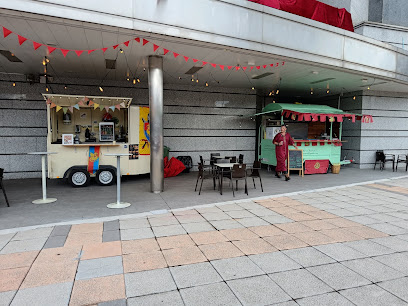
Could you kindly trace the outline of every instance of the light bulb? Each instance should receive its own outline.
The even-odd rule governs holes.
[[[124,52],[121,48],[120,51],[120,53],[123,53]]]
[[[255,88],[253,87],[250,89],[255,90]]]
[[[192,77],[191,81],[194,82],[194,79]]]
[[[50,91],[49,90],[48,86],[47,88],[46,86],[46,92]]]
[[[196,82],[198,83],[199,81],[197,78]]]
[[[179,80],[181,80],[181,77],[178,77]]]
[[[14,81],[12,85],[14,88],[16,85],[16,83]]]
[[[128,77],[125,79],[128,81],[131,79]]]
[[[272,90],[269,94],[269,96],[272,96]]]
[[[140,79],[138,78],[137,77],[137,82],[140,83]]]
[[[136,84],[136,79],[133,79],[133,84]]]
[[[330,90],[325,91],[327,92],[328,95],[330,92]]]
[[[64,89],[67,89],[67,86],[65,84]]]
[[[102,93],[103,91],[103,89],[100,85],[99,89]]]
[[[206,82],[205,85],[207,88],[209,86],[208,82]]]
[[[46,62],[49,63],[51,61],[47,58],[46,57]]]
[[[353,96],[353,100],[356,100],[356,96]]]
[[[313,91],[311,91],[311,95],[313,95]]]
[[[47,65],[46,64],[46,60],[44,58],[42,62],[43,66]]]
[[[279,94],[279,89],[277,89],[276,92],[276,94]]]
[[[367,89],[370,90],[370,87],[368,85]]]

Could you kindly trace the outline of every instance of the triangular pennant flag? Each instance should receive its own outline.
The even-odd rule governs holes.
[[[96,50],[94,49],[90,50],[88,50],[88,54],[90,54]]]
[[[193,59],[193,62],[196,63],[200,60],[197,59]]]
[[[236,72],[237,71],[241,68],[238,66],[234,68],[236,68]]]
[[[276,67],[280,66],[279,65],[279,63],[276,63]]]
[[[84,101],[82,100],[78,102],[78,105],[84,106]]]
[[[94,103],[94,110],[96,110],[100,105],[98,103]]]
[[[71,106],[69,107],[68,108],[71,113],[73,113],[73,108],[75,107]]]
[[[47,105],[51,104],[53,102],[49,99],[47,99],[46,102]]]
[[[64,49],[60,49],[62,53],[64,56],[65,58],[66,56],[70,50]]]
[[[113,49],[115,49],[120,45],[118,44],[113,46],[112,45]]]
[[[94,103],[93,101],[89,101],[89,104],[87,105],[91,106],[95,104]]]
[[[202,61],[203,65],[201,66],[204,66],[209,62]]]
[[[50,108],[52,108],[56,107],[56,104],[52,102],[50,106]]]
[[[116,107],[115,108],[119,110],[120,110],[121,106],[118,104],[114,106]]]
[[[143,46],[145,46],[148,42],[149,44],[149,41],[145,39],[143,39]]]
[[[263,65],[264,70],[267,66],[268,65]]]
[[[120,106],[123,108],[127,107],[125,106],[125,102],[121,102],[123,103],[120,103]]]
[[[75,54],[76,53],[78,57],[85,51],[81,50],[75,50]]]
[[[163,48],[164,55],[165,55],[170,51],[168,49]]]
[[[3,28],[3,32],[4,38],[5,38],[12,33],[13,33],[13,32],[4,27]]]
[[[286,65],[285,64],[285,62],[282,62],[282,66]]]
[[[115,106],[111,106],[108,108],[112,110],[113,113],[115,110]]]
[[[158,45],[154,44],[153,45],[153,49],[155,53],[159,47]]]
[[[18,40],[20,45],[21,45],[28,39],[22,36],[18,35]]]
[[[101,112],[105,107],[102,105],[99,106]]]
[[[138,41],[136,42],[140,43],[140,38],[138,37],[133,40]]]
[[[34,50],[36,50],[43,44],[41,44],[37,42],[33,41],[33,46]]]
[[[54,50],[55,52],[56,48],[55,47],[47,46],[47,48],[50,55]]]
[[[215,68],[216,68],[217,64],[211,63],[210,64],[211,66]]]
[[[219,66],[223,71],[224,69],[224,65],[219,65]]]
[[[63,113],[66,114],[68,110],[68,107],[63,107],[62,110],[63,108]]]
[[[107,106],[103,107],[105,108],[106,112],[109,112],[109,107]]]
[[[56,112],[59,112],[62,108],[62,107],[57,105],[56,108]]]
[[[127,41],[123,43],[126,47],[128,47],[130,42],[131,41]]]
[[[261,67],[262,66],[257,66],[255,67],[259,70]]]
[[[184,56],[183,56],[186,62],[188,62],[189,58],[190,57]]]
[[[275,66],[273,65],[275,64],[270,64],[271,67]]]
[[[73,107],[78,110],[80,110],[79,104],[75,104]]]
[[[180,55],[178,53],[173,52],[174,57],[176,58]]]
[[[103,51],[104,54],[108,48],[107,47],[105,48],[100,49]]]
[[[88,102],[89,100],[89,98],[88,97],[84,97],[83,100],[84,102]]]
[[[250,69],[250,71],[252,71],[254,67],[255,66],[251,66]]]
[[[233,67],[234,66],[227,66],[228,70],[231,70]]]
[[[248,67],[243,67],[241,68],[245,71],[247,68]]]

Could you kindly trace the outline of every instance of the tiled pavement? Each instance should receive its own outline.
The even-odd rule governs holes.
[[[262,200],[231,203],[222,205],[206,206],[148,215],[144,217],[103,222],[45,227],[9,234],[0,235],[0,305],[218,305],[408,305],[408,179],[398,179],[386,184],[371,184]]]

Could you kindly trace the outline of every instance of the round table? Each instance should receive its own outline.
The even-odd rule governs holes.
[[[121,208],[125,208],[131,206],[131,204],[127,202],[122,202],[120,201],[121,189],[121,179],[120,162],[120,158],[124,156],[129,156],[133,154],[125,153],[116,153],[118,154],[112,153],[107,153],[109,154],[104,154],[104,156],[116,156],[117,158],[117,199],[116,203],[112,203],[107,205],[108,208],[116,209]]]
[[[43,198],[41,199],[35,200],[31,202],[34,204],[48,204],[57,201],[57,199],[55,198],[47,198],[46,185],[46,156],[49,155],[53,154],[57,154],[57,152],[31,152],[27,154],[30,155],[41,155],[42,157],[42,190]]]

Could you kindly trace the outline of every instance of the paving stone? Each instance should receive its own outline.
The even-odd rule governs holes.
[[[269,275],[271,279],[275,282],[288,294],[293,298],[296,299],[326,293],[333,291],[332,289],[308,271],[304,269],[296,270],[276,273]]]
[[[369,225],[369,227],[390,235],[396,235],[408,233],[408,230],[388,223],[381,223],[379,224],[373,224]]]
[[[256,266],[247,256],[240,257],[211,261],[211,263],[221,276],[225,280],[229,280],[248,277],[260,275],[265,274],[258,266]]]
[[[273,306],[298,306],[298,304],[292,300],[293,301],[289,301],[281,303],[273,304]]]
[[[299,264],[294,261],[283,253],[281,252],[272,252],[274,253],[269,253],[253,255],[249,256],[250,261],[251,260],[266,273],[273,273],[303,268]]]
[[[339,263],[334,263],[332,264],[322,265],[308,268],[307,270],[322,280],[328,285],[336,290],[346,289],[370,284],[371,282],[367,279],[358,274]]]
[[[128,297],[133,297],[170,291],[176,290],[177,288],[175,283],[168,268],[163,269],[159,269],[125,274],[126,293]]]
[[[238,249],[235,245],[230,242],[219,242],[217,243],[201,245],[199,247],[200,249],[204,254],[208,260],[212,260],[228,258],[236,257],[244,255],[244,253]]]
[[[182,224],[182,226],[188,234],[189,233],[205,232],[210,231],[215,231],[214,227],[209,223],[207,222],[201,222],[197,223],[192,223]]]
[[[150,226],[150,224],[147,218],[134,218],[136,219],[131,219],[119,220],[121,230],[132,229],[145,228],[149,228]]]
[[[177,219],[181,224],[190,223],[206,222],[206,221],[202,216],[197,213],[198,214],[186,215],[176,216]]]
[[[184,304],[179,292],[177,291],[169,291],[171,292],[167,292],[155,294],[136,297],[129,299],[127,303],[128,306],[148,306],[155,305],[178,306],[184,306]],[[126,304],[123,305],[126,306]]]
[[[163,256],[162,252],[158,251],[143,253],[137,253],[133,254],[123,255],[123,265],[125,273],[133,272],[137,272],[146,270],[150,270],[162,268],[167,268],[167,263]]]
[[[351,217],[347,217],[347,219],[358,223],[364,225],[366,225],[378,223],[378,219],[371,218],[370,216],[349,216]]]
[[[253,209],[247,210],[254,215],[259,217],[268,216],[279,216],[279,214],[267,208],[265,208],[261,207],[263,208]]]
[[[155,237],[153,232],[151,228],[138,228],[136,229],[125,229],[120,231],[121,236],[121,240],[131,240],[142,239],[153,238]]]
[[[177,216],[192,215],[198,215],[199,213],[194,209],[175,209],[173,210],[172,211],[173,215],[177,217]]]
[[[221,205],[216,206],[223,211],[226,212],[236,211],[243,210],[244,210],[244,208],[236,204],[225,204]]]
[[[390,292],[400,298],[406,302],[408,302],[408,289],[407,291],[408,285],[408,277],[397,279],[378,283],[377,285]]]
[[[241,279],[227,281],[228,285],[244,306],[245,305],[268,305],[291,300],[291,297],[289,296],[266,275],[261,275],[263,276],[259,276]]]
[[[17,291],[7,291],[5,292],[0,292],[0,305],[2,306],[6,306],[10,305],[11,302],[16,292]]]
[[[0,254],[4,254],[15,253],[31,251],[40,250],[42,249],[47,239],[46,237],[43,238],[33,239],[17,241],[10,241],[0,252]]]
[[[189,235],[194,241],[197,245],[210,244],[222,242],[227,242],[228,238],[218,231],[208,231],[210,232],[206,232],[192,233]]]
[[[385,237],[383,238],[379,238],[371,239],[371,241],[385,246],[393,250],[400,252],[408,251],[408,241],[403,240],[395,237]]]
[[[300,248],[308,246],[308,244],[299,239],[292,235],[288,234],[284,234],[280,235],[276,235],[268,237],[266,237],[262,238],[279,250],[284,250],[291,249]]]
[[[121,240],[120,233],[120,231],[118,230],[113,230],[109,231],[104,231],[102,235],[102,242],[106,242],[119,241]]]
[[[122,254],[140,253],[149,252],[159,251],[160,249],[156,239],[155,238],[151,238],[149,239],[145,239],[126,241],[122,241]]]
[[[376,306],[391,305],[395,306],[400,305],[406,305],[406,303],[400,299],[388,292],[376,285],[369,285],[366,286],[344,290],[340,291],[340,294],[347,298],[349,300],[357,305],[365,305]]]
[[[208,261],[207,259],[201,251],[197,246],[190,246],[188,247],[171,249],[163,250],[163,254],[169,266],[174,266],[191,264]]]
[[[394,253],[395,251],[391,249],[379,244],[369,240],[363,240],[359,241],[355,241],[343,243],[343,244],[356,250],[368,256],[376,256]]]
[[[355,259],[367,257],[368,256],[364,254],[343,244],[339,243],[334,243],[336,244],[331,244],[316,246],[313,247],[316,248],[316,249],[337,261],[342,261]]]
[[[186,232],[184,228],[179,224],[177,225],[169,225],[156,227],[152,227],[154,234],[157,237],[163,237],[179,235],[186,234]]]
[[[275,235],[284,234],[284,231],[283,231],[275,226],[273,225],[268,225],[264,226],[250,227],[248,229],[256,234],[261,237],[273,236]]]
[[[16,253],[0,255],[0,270],[12,269],[17,268],[26,267],[30,267],[36,258],[39,253],[39,251],[30,251],[32,252],[28,252]]]
[[[9,233],[11,234],[0,235],[0,249],[1,251],[3,247],[12,239],[15,234],[16,233]]]
[[[243,209],[244,210],[238,210],[226,212],[230,217],[235,219],[240,218],[242,218],[255,217],[255,215],[248,211]]]
[[[209,262],[204,262],[195,264],[179,266],[175,267],[170,267],[171,273],[179,289],[209,284],[213,283],[222,282],[222,278],[220,276]]]
[[[112,221],[108,221],[103,223],[103,231],[115,231],[120,229],[120,225],[119,220],[114,220]]]
[[[313,266],[322,265],[335,262],[335,260],[319,251],[312,247],[305,247],[307,248],[302,248],[282,251],[282,253],[286,255],[304,267],[309,267]]]
[[[378,261],[392,268],[405,274],[406,275],[408,275],[408,252],[403,252],[405,253],[398,253],[373,257],[373,259]]]
[[[128,305],[126,299],[121,299],[117,300],[109,301],[106,302],[98,303],[98,306],[124,306]]]
[[[396,221],[401,221],[401,219],[397,217],[393,216],[384,213],[382,214],[370,214],[370,218],[372,218],[376,219],[381,222],[376,222],[378,223],[382,223]]]
[[[28,240],[42,238],[46,237],[47,238],[49,237],[53,229],[52,227],[47,227],[49,228],[40,228],[31,230],[23,231],[18,232],[11,240],[11,241],[15,241]]]
[[[246,240],[232,241],[233,244],[237,247],[246,255],[252,255],[257,254],[268,253],[278,251],[277,249],[270,244],[264,240],[260,238],[254,238],[256,239]]]
[[[71,229],[70,234],[75,234],[94,233],[102,233],[103,229],[103,223],[101,222],[97,223],[92,223],[76,224],[72,225]]]
[[[203,213],[202,215],[206,220],[210,221],[227,220],[231,220],[231,217],[227,214],[221,211],[222,212],[212,213]]]
[[[252,202],[245,202],[243,203],[237,203],[237,205],[241,206],[243,208],[248,210],[251,209],[259,209],[264,207],[256,203]]]
[[[196,209],[200,214],[209,213],[221,213],[222,211],[221,209],[216,206],[210,206],[208,207],[197,207]]]
[[[374,283],[382,281],[390,280],[403,277],[404,274],[393,269],[373,259],[369,258],[365,258],[363,259],[357,259],[355,260],[342,262],[342,264],[352,270],[366,278]]]
[[[149,222],[152,228],[153,227],[157,227],[173,225],[178,225],[180,224],[178,220],[173,216],[169,216],[165,217],[161,217],[149,218]]]
[[[81,260],[79,264],[78,269],[75,280],[82,280],[87,279],[107,276],[121,274],[123,273],[122,256],[116,256],[114,257],[110,257],[94,259],[86,260]]]
[[[253,217],[251,218],[243,218],[235,220],[237,221],[245,227],[249,227],[260,226],[268,225],[268,222],[258,217]]]
[[[29,267],[23,267],[19,268],[15,268],[11,269],[0,270],[0,292],[11,291],[19,289],[20,286],[22,282],[25,278],[29,269]]]
[[[71,229],[71,225],[62,225],[58,226],[55,226],[50,235],[51,236],[67,236],[69,233]]]
[[[301,306],[325,306],[329,305],[334,306],[353,306],[354,304],[349,301],[338,293],[336,292],[331,292],[333,293],[328,293],[311,297],[304,298],[296,300],[297,303]]]
[[[106,257],[121,256],[122,254],[121,242],[119,241],[115,241],[111,242],[106,242],[100,243],[83,245],[81,260],[84,260],[100,258]]]
[[[192,246],[196,246],[193,240],[191,239],[189,235],[176,235],[178,236],[174,236],[157,238],[157,241],[160,246],[161,250],[167,249],[180,248]],[[211,232],[208,233],[218,233],[215,231]]]
[[[180,290],[180,293],[186,306],[193,306],[222,305],[235,305],[240,306],[242,305],[239,301],[235,296],[229,287],[224,283],[218,283],[206,285],[183,289]]]
[[[28,301],[30,305],[47,306],[64,305],[68,305],[70,298],[73,285],[72,281],[67,283],[51,284],[51,285],[36,287],[32,288],[20,289],[15,296],[10,306],[27,305]]]
[[[243,225],[235,220],[234,220],[230,219],[232,220],[228,220],[210,221],[210,222],[217,230],[221,230],[230,229],[241,228],[245,227]]]
[[[68,236],[50,236],[43,247],[43,249],[52,248],[63,247],[66,241],[67,237]]]

